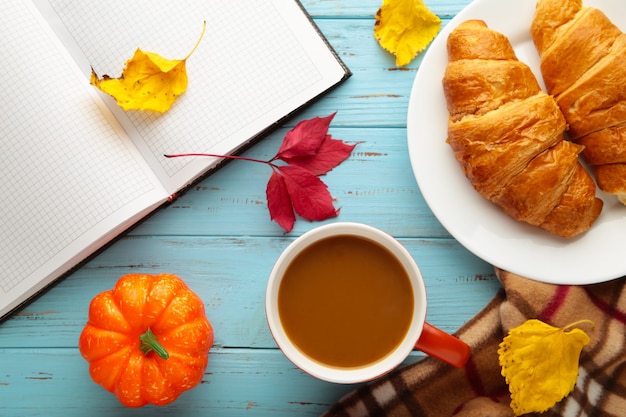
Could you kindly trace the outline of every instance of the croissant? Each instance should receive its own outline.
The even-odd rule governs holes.
[[[564,140],[565,120],[553,98],[541,90],[536,78],[528,66],[518,60],[509,40],[502,34],[491,29],[481,20],[470,20],[462,23],[451,32],[448,38],[448,64],[442,81],[449,113],[447,141],[463,171],[477,192],[499,206],[514,219],[537,226],[557,235],[568,238],[578,235],[591,227],[602,209],[602,201],[595,197],[596,189],[594,181],[579,162],[578,157],[584,146]]]
[[[581,155],[592,166],[599,188],[608,193],[615,195],[626,205],[626,35],[600,10],[590,7],[583,7],[581,0],[539,0],[531,27],[531,35],[541,58],[541,70],[548,93],[554,96],[569,126],[568,133],[571,139],[585,147]]]

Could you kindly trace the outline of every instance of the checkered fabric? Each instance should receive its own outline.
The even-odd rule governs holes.
[[[387,416],[391,417],[410,416],[439,417],[451,416],[466,417],[502,417],[514,415],[509,405],[510,398],[507,385],[500,373],[497,350],[499,344],[508,330],[521,324],[528,319],[535,318],[558,327],[563,327],[578,320],[591,319],[596,327],[584,329],[591,339],[581,353],[579,375],[574,391],[551,409],[539,415],[546,417],[626,416],[626,296],[623,278],[604,283],[584,286],[552,285],[534,281],[500,270],[495,271],[504,288],[480,312],[457,331],[456,335],[470,345],[473,351],[466,368],[457,369],[431,358],[425,358],[360,387],[347,395],[325,413],[323,417]]]

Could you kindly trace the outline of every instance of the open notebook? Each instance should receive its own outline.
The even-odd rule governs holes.
[[[93,2],[78,0],[2,0],[0,19],[0,55],[3,69],[0,79],[0,135],[2,142],[0,161],[2,192],[8,197],[0,207],[0,318],[7,314],[179,192],[214,168],[220,161],[208,158],[164,158],[163,154],[198,152],[221,154],[233,153],[285,120],[290,115],[351,75],[296,0],[112,0]],[[201,33],[204,20],[208,28],[200,45],[187,62],[188,89],[165,114],[121,110],[112,100],[88,84],[91,67],[99,74],[120,75],[124,65],[138,47],[174,60],[184,58]]]

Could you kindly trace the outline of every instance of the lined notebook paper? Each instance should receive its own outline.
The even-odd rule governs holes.
[[[219,161],[208,158],[163,158],[163,154],[193,152],[230,154],[259,137],[290,115],[351,75],[296,0],[253,0],[237,2],[230,0],[147,0],[92,2],[77,0],[3,0],[3,12],[0,16],[0,51],[4,68],[0,83],[0,134],[3,139],[3,151],[0,155],[4,193],[11,196],[0,208],[0,316],[4,316],[116,236],[164,203],[168,198],[211,170]],[[197,41],[205,20],[208,28],[198,48],[187,62],[188,89],[165,114],[121,110],[111,98],[96,91],[89,83],[91,67],[100,75],[119,76],[125,63],[138,47],[172,59],[183,59]]]

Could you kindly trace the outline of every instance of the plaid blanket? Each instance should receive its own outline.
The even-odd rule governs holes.
[[[456,335],[472,347],[472,355],[466,368],[457,369],[431,358],[426,358],[363,386],[348,394],[323,415],[323,417],[369,416],[480,417],[497,417],[512,416],[508,387],[500,373],[497,349],[507,331],[530,318],[536,318],[561,328],[577,320],[590,319],[595,323],[595,329],[584,328],[591,340],[581,353],[579,375],[573,393],[540,416],[544,417],[563,416],[626,416],[626,356],[625,343],[626,303],[625,280],[621,279],[599,284],[584,286],[551,285],[534,281],[500,270],[495,270],[504,287],[480,312],[457,331]]]

